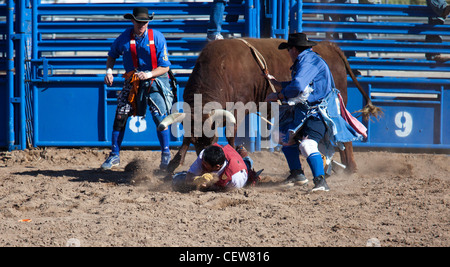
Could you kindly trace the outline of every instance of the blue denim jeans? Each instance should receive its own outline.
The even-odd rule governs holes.
[[[358,18],[357,15],[324,15],[324,19],[325,21],[348,22],[357,22]],[[321,0],[321,2],[325,2],[339,4],[358,4],[358,0]],[[349,40],[357,40],[357,34],[355,33],[349,32],[347,33],[342,33],[342,39]],[[334,33],[327,33],[326,35],[327,39],[333,39],[338,40],[340,39],[339,35],[340,35],[339,31]],[[356,52],[354,51],[344,51],[344,53],[347,58],[356,56]]]
[[[446,0],[427,0],[427,6],[433,10],[437,16],[435,17],[441,17],[442,13],[443,15],[444,10],[447,6]]]
[[[170,113],[174,98],[169,83],[169,79],[167,74],[160,76],[153,82],[150,91],[147,97],[149,109],[156,126],[158,126],[161,121]]]
[[[443,25],[445,21],[445,19],[442,15],[444,11],[447,6],[446,0],[427,0],[427,6],[437,15],[428,18],[428,23],[431,25]],[[437,35],[426,35],[425,41],[427,42],[438,43],[442,43],[443,40],[442,40],[441,36]],[[426,53],[426,58],[429,60],[433,59],[434,56],[439,55],[438,53]]]
[[[214,0],[211,7],[210,12],[210,20],[208,24],[207,31],[208,35],[216,34],[220,34],[222,30],[223,19],[225,8],[225,7],[228,3],[229,2],[233,4],[242,4],[243,0]],[[231,15],[227,15],[226,21],[237,21],[237,16]]]

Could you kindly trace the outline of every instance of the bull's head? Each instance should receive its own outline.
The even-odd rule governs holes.
[[[167,116],[158,126],[158,130],[161,131],[167,129],[171,124],[182,122],[185,130],[185,134],[182,147],[169,165],[169,172],[172,172],[178,165],[184,161],[184,154],[191,142],[194,145],[197,155],[206,147],[217,141],[217,128],[224,120],[227,122],[226,126],[227,136],[232,135],[234,138],[234,131],[236,120],[233,114],[229,111],[222,109],[216,109],[207,114],[202,114],[202,116],[197,119],[192,112],[190,116],[185,113],[174,113]],[[195,121],[196,119],[201,121],[201,124]]]
[[[202,118],[203,128],[211,128],[216,121],[220,118],[225,118],[227,122],[231,123],[232,125],[236,124],[236,120],[233,114],[230,112],[226,110],[222,109],[216,109],[212,111],[205,117]],[[171,125],[175,123],[182,122],[185,118],[187,113],[181,112],[177,113],[174,113],[169,115],[165,118],[163,120],[158,126],[158,131],[162,131],[166,129]]]

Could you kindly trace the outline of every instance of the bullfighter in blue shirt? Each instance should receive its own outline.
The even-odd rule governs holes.
[[[309,40],[305,34],[301,33],[289,34],[289,40],[279,45],[280,50],[287,49],[293,62],[291,69],[292,81],[280,82],[268,73],[266,78],[275,85],[281,86],[282,91],[268,95],[266,101],[273,101],[281,100],[284,104],[280,106],[280,122],[279,129],[282,148],[290,169],[290,174],[285,183],[304,184],[308,182],[304,174],[299,157],[300,153],[305,156],[313,174],[314,187],[311,191],[329,191],[329,187],[326,182],[323,159],[319,149],[319,143],[326,143],[325,145],[332,148],[334,154],[334,147],[329,146],[331,143],[335,145],[341,141],[346,142],[361,139],[361,135],[357,134],[338,114],[336,103],[337,92],[331,72],[326,62],[316,53],[312,51],[312,47],[318,43]]]
[[[112,150],[108,158],[102,165],[102,169],[109,169],[120,164],[120,148],[123,140],[128,117],[131,115],[144,116],[148,106],[154,122],[157,126],[169,113],[173,102],[174,97],[170,88],[168,73],[171,65],[168,56],[166,40],[162,33],[156,30],[148,28],[148,23],[153,19],[153,15],[149,16],[147,8],[141,7],[133,8],[133,14],[125,14],[123,18],[132,20],[133,27],[125,30],[113,43],[109,51],[106,65],[107,69],[106,75],[104,81],[108,86],[112,86],[114,77],[112,71],[117,58],[123,56],[123,65],[126,71],[125,78],[125,83],[123,89],[119,94],[112,135]],[[157,135],[160,143],[162,152],[160,168],[165,170],[170,160],[170,152],[169,148],[170,134],[169,129],[162,131],[157,131]]]

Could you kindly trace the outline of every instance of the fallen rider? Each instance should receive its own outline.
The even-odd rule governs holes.
[[[198,157],[190,167],[188,171],[177,173],[173,176],[172,186],[175,191],[187,192],[195,189],[205,191],[223,191],[234,188],[241,188],[247,185],[254,185],[259,179],[260,170],[257,174],[252,168],[253,163],[247,154],[245,148],[239,146],[237,151],[229,145],[222,146],[217,143],[207,147],[201,151]]]

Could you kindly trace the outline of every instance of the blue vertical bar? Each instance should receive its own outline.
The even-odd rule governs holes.
[[[272,38],[276,38],[277,37],[276,34],[277,25],[278,17],[278,0],[274,0],[270,2],[272,6],[272,21],[271,32]]]
[[[284,39],[288,39],[289,31],[289,13],[290,9],[289,0],[284,0],[283,10],[283,14],[282,16],[283,20],[283,24],[282,24],[284,35]]]
[[[272,34],[271,34],[273,38],[282,38],[287,39],[289,32],[289,18],[290,4],[290,0],[274,0],[270,2],[272,9]]]
[[[261,36],[261,1],[255,1],[255,9],[254,13],[255,27],[255,38],[260,38]]]
[[[107,141],[108,139],[108,109],[107,96],[108,92],[106,83],[103,83],[103,100],[102,102],[104,106],[103,107],[103,132],[104,130],[103,136],[103,140],[101,141]]]
[[[445,107],[444,102],[444,85],[441,85],[441,95],[440,112],[440,129],[439,140],[439,144],[442,145],[444,144],[444,107]]]
[[[303,20],[303,0],[298,0],[297,11],[297,22],[296,20],[297,30],[299,32],[303,32],[303,26],[302,28]]]
[[[38,27],[37,29],[38,23],[38,5],[41,2],[37,0],[32,0],[32,59],[37,60],[39,56],[38,51]],[[39,139],[39,133],[38,128],[39,124],[38,97],[38,89],[35,83],[33,83],[32,86],[33,101],[32,105],[33,111],[33,146],[36,147]],[[37,68],[32,65],[32,78],[37,78]]]
[[[253,14],[252,10],[253,0],[248,0],[250,1],[245,1],[246,4],[245,9],[245,22],[246,20],[245,27],[245,34],[249,37],[253,37],[253,18]]]
[[[26,14],[25,16],[26,5],[26,1],[19,1],[18,5],[18,9],[16,13],[16,22],[18,41],[18,47],[16,47],[16,75],[19,91],[20,105],[20,118],[19,122],[20,126],[19,137],[19,149],[26,149],[26,126],[25,103],[25,54],[27,53],[25,45],[25,22]]]
[[[14,118],[14,105],[12,101],[14,97],[14,43],[12,37],[14,30],[14,15],[15,5],[13,0],[8,0],[7,5],[8,10],[7,23],[8,31],[7,46],[8,70],[7,74],[8,94],[7,93],[8,101],[8,131],[7,135],[8,139],[8,149],[9,151],[13,150],[15,143]]]
[[[283,7],[282,9],[283,3],[284,0],[280,0],[278,1],[277,2],[277,17],[276,28],[277,30],[280,29],[280,26],[283,19],[282,13]]]
[[[261,37],[260,36],[260,17],[259,15],[260,11],[259,4],[259,0],[258,1],[252,0],[248,0],[246,6],[245,5],[246,11],[245,10],[246,18],[246,33],[248,37],[257,38]]]

